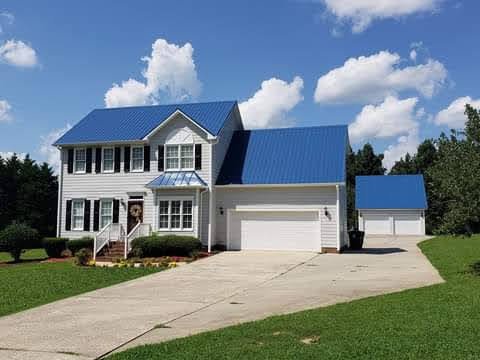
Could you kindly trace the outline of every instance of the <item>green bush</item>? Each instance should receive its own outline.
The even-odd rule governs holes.
[[[94,241],[94,239],[90,237],[81,237],[83,238],[68,241],[67,246],[68,250],[70,250],[73,256],[81,249],[89,249],[93,251]]]
[[[197,238],[190,236],[167,235],[163,236],[152,235],[152,236],[141,237],[137,238],[132,241],[132,250],[130,256],[143,257],[175,256],[189,256],[193,251],[201,249],[201,243]]]
[[[47,254],[50,258],[57,258],[61,257],[63,250],[64,252],[67,248],[67,242],[70,241],[66,238],[44,238],[43,241],[43,245],[45,250]]]
[[[14,224],[7,226],[4,230],[0,232],[0,251],[5,251],[10,253],[15,262],[20,261],[20,257],[22,253],[25,249],[31,248],[32,244],[38,241],[39,236],[37,231],[28,226],[24,224]]]
[[[75,257],[75,263],[80,266],[86,266],[92,258],[92,253],[91,249],[87,248],[82,248],[77,251]]]

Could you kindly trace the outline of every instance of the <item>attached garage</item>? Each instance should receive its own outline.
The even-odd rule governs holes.
[[[279,211],[265,210],[261,211],[255,210],[249,211],[230,211],[228,218],[228,228],[227,247],[232,250],[286,250],[309,251],[321,251],[320,232],[320,220],[319,211],[311,210],[302,210],[298,211],[286,210],[277,210]]]
[[[359,229],[364,231],[368,235],[425,235],[425,212],[427,205],[423,176],[419,175],[401,175],[399,176],[360,176],[356,178],[356,208],[358,212],[358,219]]]

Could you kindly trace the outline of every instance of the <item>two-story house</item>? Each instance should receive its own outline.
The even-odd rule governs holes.
[[[198,237],[208,250],[219,244],[230,250],[246,249],[279,250],[340,251],[346,244],[346,195],[345,184],[348,135],[347,126],[334,126],[253,130],[245,130],[236,101],[95,109],[53,144],[61,151],[61,168],[59,176],[58,235],[73,239],[84,236],[96,236],[96,252],[108,242],[119,241],[129,243],[134,237],[151,232],[162,234],[186,234]]]

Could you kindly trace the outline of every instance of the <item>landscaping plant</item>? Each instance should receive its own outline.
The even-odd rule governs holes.
[[[4,251],[10,253],[12,257],[14,262],[19,262],[22,252],[26,249],[30,248],[38,239],[38,232],[30,227],[24,224],[12,224],[7,226],[4,230],[0,232],[0,251]]]
[[[74,257],[79,250],[84,249],[89,249],[93,252],[94,240],[94,239],[90,237],[81,237],[83,238],[73,240],[69,240],[67,243],[67,247],[71,252]]]
[[[68,239],[66,238],[44,238],[43,241],[43,245],[47,254],[50,258],[58,258],[62,256],[62,252],[66,250],[67,250],[67,245]]]
[[[76,265],[83,266],[87,266],[91,260],[92,258],[92,252],[90,249],[86,248],[81,248],[83,249],[78,250],[75,255],[75,261]]]
[[[190,236],[167,235],[163,236],[151,235],[153,236],[140,237],[133,240],[132,245],[131,256],[142,257],[178,256],[189,256],[194,252],[201,248],[201,243],[197,238]]]

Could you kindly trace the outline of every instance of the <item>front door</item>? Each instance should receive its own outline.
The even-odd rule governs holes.
[[[129,201],[128,204],[127,226],[127,233],[130,233],[133,228],[140,222],[143,222],[143,201]]]

